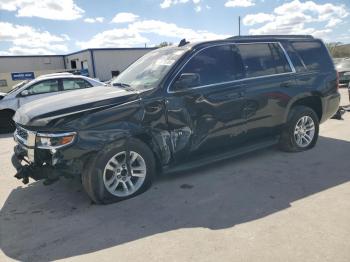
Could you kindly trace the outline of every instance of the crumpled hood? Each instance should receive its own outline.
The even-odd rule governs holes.
[[[28,126],[43,126],[43,123],[48,123],[41,120],[45,119],[50,119],[50,120],[63,117],[68,115],[72,115],[93,110],[101,110],[128,102],[136,100],[140,97],[137,92],[127,90],[110,86],[106,86],[102,87],[95,87],[71,91],[36,100],[27,104],[26,104],[18,109],[14,117],[15,122],[21,125]]]

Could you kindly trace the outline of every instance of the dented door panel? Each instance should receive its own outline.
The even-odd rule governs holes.
[[[184,159],[189,160],[199,155],[208,153],[215,149],[230,146],[244,141],[244,134],[246,133],[245,120],[243,117],[244,105],[244,87],[239,84],[233,84],[231,83],[191,89],[168,94],[166,101],[166,110],[168,125],[174,147],[174,156],[175,160],[180,161]]]

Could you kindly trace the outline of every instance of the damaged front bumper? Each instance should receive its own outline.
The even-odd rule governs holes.
[[[13,165],[17,171],[15,176],[17,179],[21,179],[24,184],[29,183],[29,178],[36,180],[44,180],[44,184],[51,184],[56,181],[62,176],[71,178],[81,173],[84,161],[84,157],[76,153],[74,149],[69,148],[53,149],[42,149],[36,147],[36,132],[30,131],[18,126],[14,134],[14,138],[17,143],[14,149],[14,153],[11,160]]]
[[[16,145],[14,149],[14,153],[11,160],[13,165],[16,169],[15,179],[21,179],[24,184],[29,184],[29,177],[37,181],[40,180],[45,179],[45,184],[50,184],[58,180],[60,175],[58,171],[52,167],[48,165],[43,165],[39,166],[34,163],[29,161],[27,151],[23,149],[20,145]]]

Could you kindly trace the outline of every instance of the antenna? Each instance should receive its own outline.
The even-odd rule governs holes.
[[[238,21],[238,28],[239,34],[237,35],[241,36],[241,16],[239,16]]]

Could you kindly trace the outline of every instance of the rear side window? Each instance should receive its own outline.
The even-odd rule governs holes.
[[[303,61],[305,65],[308,70],[321,70],[323,71],[333,69],[333,64],[327,51],[326,48],[321,42],[317,41],[296,41],[291,43],[294,49],[296,50]]]
[[[82,79],[65,79],[62,81],[63,85],[63,90],[68,90],[81,89],[91,87],[92,85],[86,81]]]
[[[238,48],[243,59],[244,64],[246,71],[246,78],[264,76],[277,74],[284,73],[293,72],[280,46],[276,43],[255,43],[253,44],[239,44]]]
[[[205,49],[193,57],[186,65],[182,71],[182,73],[194,73],[199,75],[200,81],[200,86],[223,83],[233,81],[244,77],[244,67],[240,56],[237,51],[237,48],[233,45],[223,45],[221,46],[216,46]]]

